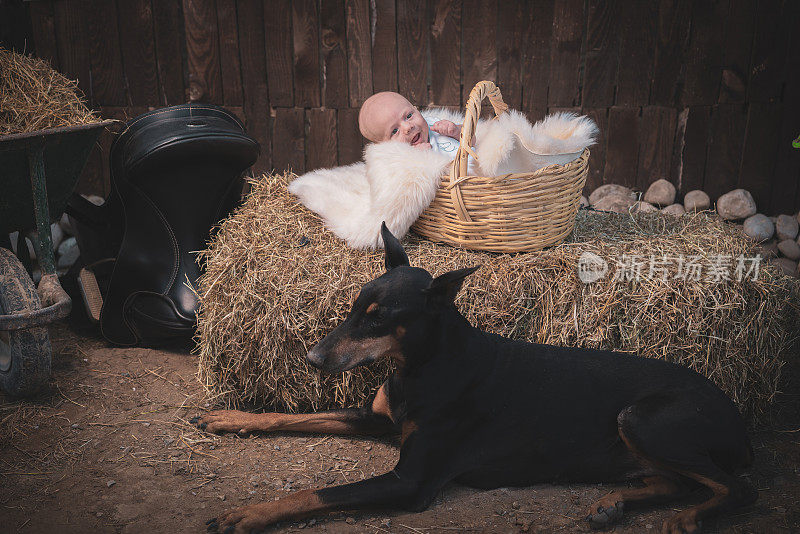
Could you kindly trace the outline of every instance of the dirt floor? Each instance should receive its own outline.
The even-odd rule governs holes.
[[[79,335],[62,324],[52,327],[53,369],[50,391],[39,399],[19,402],[0,396],[0,532],[203,532],[205,521],[227,508],[282,497],[295,490],[350,482],[390,470],[397,458],[397,450],[390,441],[306,435],[276,434],[245,438],[204,434],[186,422],[210,407],[196,378],[196,359],[186,352],[112,347],[84,332]],[[424,513],[381,512],[344,514],[278,525],[271,531],[431,533],[448,532],[590,532],[581,518],[590,504],[614,485],[539,486],[481,491],[450,485]],[[776,429],[753,434],[757,462],[745,476],[760,490],[757,504],[705,525],[705,532],[799,532],[800,523],[800,429],[788,423]],[[628,511],[613,533],[658,532],[664,518],[704,498],[698,492],[676,505]]]

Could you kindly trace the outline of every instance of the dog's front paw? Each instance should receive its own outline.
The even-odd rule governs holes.
[[[611,504],[606,504],[596,503],[590,510],[586,518],[592,528],[598,529],[607,527],[617,522],[622,517],[624,508],[624,502],[620,501]]]
[[[259,533],[272,522],[267,515],[262,512],[263,504],[256,504],[233,509],[226,512],[206,522],[208,532],[227,534],[255,534]]]
[[[233,432],[242,435],[246,435],[253,431],[266,430],[263,419],[263,414],[254,414],[233,410],[217,410],[192,418],[189,422],[195,425],[202,430],[213,433]]]

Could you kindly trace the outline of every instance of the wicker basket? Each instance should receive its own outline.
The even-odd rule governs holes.
[[[497,252],[518,252],[538,250],[562,242],[572,231],[588,169],[589,150],[585,149],[577,159],[564,165],[551,165],[533,172],[488,177],[468,175],[468,154],[477,160],[474,150],[470,147],[480,113],[482,100],[488,96],[497,117],[508,110],[496,85],[489,81],[482,81],[475,86],[469,97],[459,147],[449,175],[444,177],[433,201],[412,227],[415,232],[428,239],[468,249]]]

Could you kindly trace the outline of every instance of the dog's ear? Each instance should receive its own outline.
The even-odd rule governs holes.
[[[385,265],[387,271],[402,265],[408,266],[410,265],[408,257],[399,241],[388,229],[384,221],[382,222],[381,229],[381,235],[383,240],[385,252]]]
[[[441,305],[447,305],[453,302],[455,298],[462,286],[465,278],[477,270],[481,265],[452,271],[439,276],[432,280],[428,288],[424,290],[430,304]]]

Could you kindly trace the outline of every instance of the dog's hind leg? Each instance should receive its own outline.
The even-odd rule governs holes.
[[[628,488],[612,491],[591,505],[586,518],[593,528],[603,528],[619,520],[622,516],[625,503],[656,501],[667,499],[679,495],[683,492],[682,486],[674,480],[664,476],[658,476],[643,477],[644,487],[634,488]]]
[[[705,517],[751,503],[756,499],[757,493],[749,484],[731,473],[735,468],[750,465],[752,455],[743,424],[733,406],[714,397],[686,394],[675,396],[664,394],[643,399],[619,413],[618,420],[618,433],[630,451],[645,465],[652,467],[657,471],[691,479],[711,489],[714,495],[704,503],[686,510],[665,521],[662,531],[669,534],[689,533],[698,531],[698,522]],[[679,486],[660,476],[663,480],[638,494],[628,494],[628,500],[657,497],[667,497],[679,494]]]

